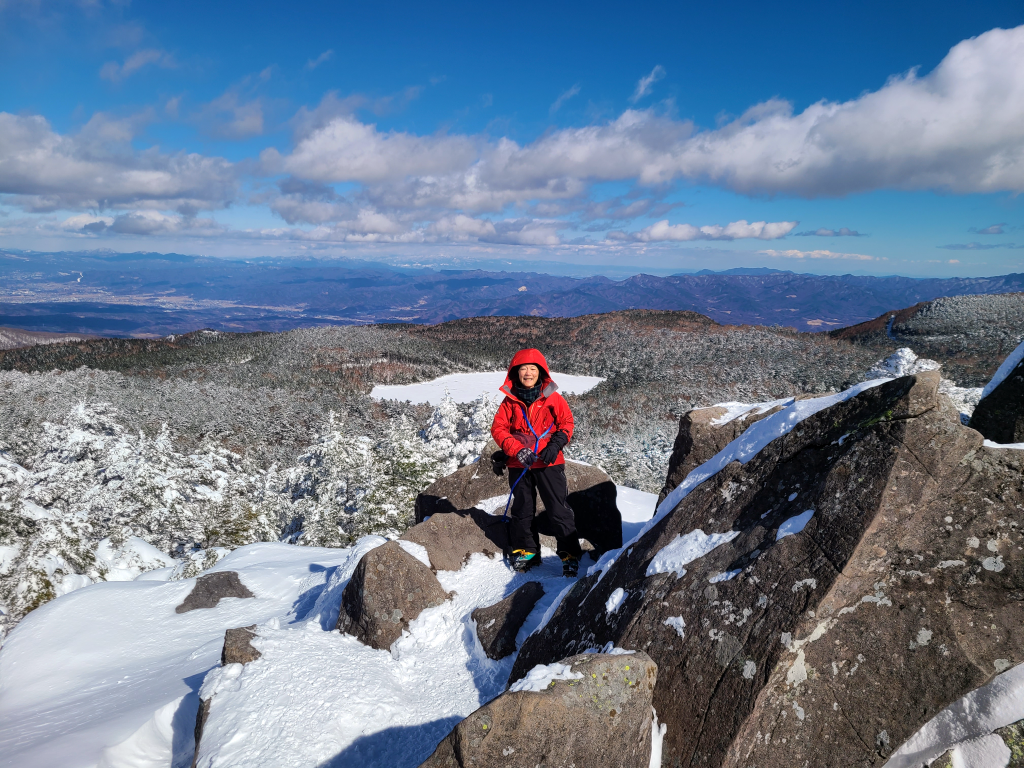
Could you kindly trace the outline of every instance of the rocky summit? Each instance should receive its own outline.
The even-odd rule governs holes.
[[[547,624],[524,643],[509,679],[514,684],[534,668],[607,643],[648,653],[660,668],[653,703],[667,729],[662,764],[728,766],[882,766],[899,746],[945,707],[1024,659],[1022,552],[1024,501],[1021,452],[984,446],[981,434],[961,425],[957,411],[940,391],[937,370],[876,384],[796,422],[791,407],[761,420],[736,443],[775,436],[692,487],[670,492],[650,527],[615,556],[607,556],[565,596]],[[687,461],[677,452],[673,465]]]

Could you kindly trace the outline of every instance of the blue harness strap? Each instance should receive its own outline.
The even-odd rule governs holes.
[[[535,445],[533,450],[536,455],[539,448],[539,441],[550,433],[553,425],[549,425],[542,434],[538,435],[529,419],[526,407],[520,404],[523,415],[528,427],[535,438]],[[510,492],[502,519],[503,523],[508,521],[508,512],[513,495],[514,489],[523,476],[529,471],[530,467],[524,467],[523,471],[510,488]]]

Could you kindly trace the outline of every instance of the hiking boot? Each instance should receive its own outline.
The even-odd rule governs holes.
[[[575,578],[578,576],[579,560],[571,555],[566,554],[562,554],[561,558],[563,566],[563,577]]]
[[[541,559],[538,553],[520,549],[517,549],[512,551],[512,560],[511,564],[514,571],[519,572],[524,572],[540,564]]]

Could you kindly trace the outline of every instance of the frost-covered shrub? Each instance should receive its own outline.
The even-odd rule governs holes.
[[[200,451],[185,456],[174,449],[173,436],[165,426],[154,438],[128,432],[116,421],[116,411],[107,404],[80,404],[60,423],[45,422],[22,466],[5,457],[0,462],[0,546],[4,547],[0,565],[0,604],[9,621],[15,621],[42,603],[72,589],[109,578],[112,560],[132,560],[125,547],[133,536],[176,559],[209,547],[233,548],[256,541],[276,540],[280,533],[276,476],[251,466],[242,457],[214,444],[204,445]],[[113,553],[97,559],[101,545]],[[165,565],[151,559],[148,568]]]
[[[447,396],[434,410],[425,428],[420,431],[404,416],[391,420],[377,437],[351,435],[332,411],[324,431],[285,476],[286,515],[293,521],[291,531],[299,543],[314,546],[342,546],[365,534],[398,536],[411,524],[415,498],[430,483],[476,458],[486,443],[497,403],[484,396],[468,406],[460,406]]]

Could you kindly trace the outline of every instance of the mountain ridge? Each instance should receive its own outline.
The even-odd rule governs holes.
[[[280,331],[303,327],[389,323],[433,324],[473,316],[523,315],[569,317],[633,309],[693,311],[730,325],[778,325],[806,331],[824,331],[870,321],[891,310],[946,296],[1024,292],[1024,273],[977,278],[924,278],[809,275],[765,268],[663,276],[640,273],[618,281],[602,275],[580,278],[534,272],[394,267],[372,262],[274,259],[226,260],[177,254],[25,253],[0,250],[0,277],[9,288],[0,303],[0,325],[34,331],[144,337],[162,336],[206,327],[224,331]]]

